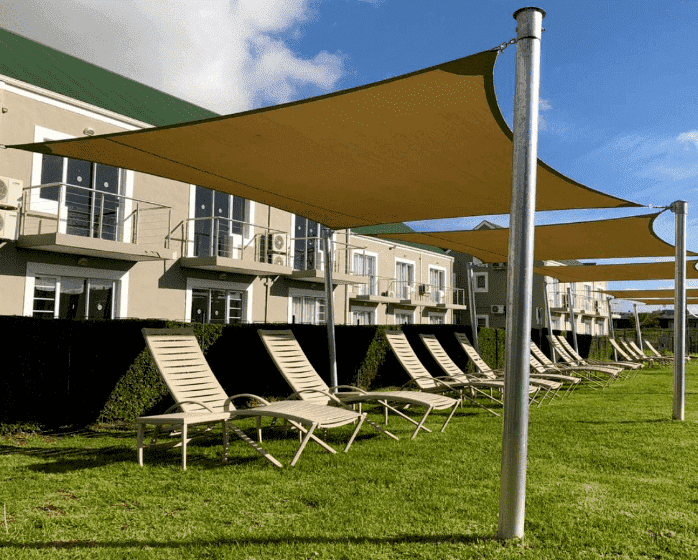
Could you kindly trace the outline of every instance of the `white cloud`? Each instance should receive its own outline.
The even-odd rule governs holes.
[[[344,55],[319,51],[312,57],[304,57],[292,51],[284,38],[302,37],[301,26],[311,21],[316,15],[309,0],[169,0],[163,3],[144,0],[121,0],[117,3],[94,0],[8,0],[4,5],[0,25],[46,44],[220,113],[230,113],[295,99],[300,88],[318,89],[318,93],[334,89],[343,73]]]

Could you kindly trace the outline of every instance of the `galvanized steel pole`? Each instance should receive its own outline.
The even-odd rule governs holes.
[[[576,316],[574,310],[574,300],[572,295],[572,291],[569,286],[567,290],[568,296],[568,308],[570,316],[570,321],[572,329],[573,337],[573,341],[575,352],[579,353],[578,341],[577,336],[576,320]]]
[[[475,286],[474,279],[473,266],[473,262],[467,262],[467,276],[469,296],[470,317],[472,328],[472,342],[477,352],[479,353],[479,338],[477,321],[474,290]]]
[[[611,301],[614,298],[611,296],[607,299],[608,311],[609,329],[609,333],[610,337],[614,339],[614,332],[612,312]],[[616,347],[614,345],[613,349],[614,357],[614,361],[618,361],[618,355]]]
[[[332,243],[333,231],[329,229],[323,228],[325,263],[325,281],[326,303],[326,318],[328,337],[331,387],[335,387],[338,385],[336,348],[334,322],[334,311],[333,288],[332,270],[333,266],[332,249]]]
[[[528,425],[528,410],[534,242],[534,222],[536,190],[540,65],[540,40],[545,12],[538,8],[528,7],[516,11],[513,15],[517,23],[516,77],[513,132],[512,188],[511,198],[507,286],[506,362],[501,481],[498,537],[502,539],[523,538],[524,530]]]
[[[637,304],[633,304],[634,309],[634,313],[636,324],[636,334],[638,341],[638,345],[640,349],[644,352],[644,346],[642,340],[640,324],[639,317],[637,309]]]
[[[552,323],[552,318],[549,299],[548,298],[548,282],[544,279],[544,303],[545,309],[548,334],[550,337],[554,336],[553,332]],[[557,363],[557,354],[553,345],[550,343],[551,355],[553,362]]]
[[[684,420],[685,391],[686,323],[686,235],[687,201],[676,201],[670,207],[675,216],[675,292],[674,315],[674,376],[673,419],[678,420]]]

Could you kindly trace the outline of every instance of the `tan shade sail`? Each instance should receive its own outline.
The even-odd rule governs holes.
[[[607,290],[606,293],[620,299],[632,299],[637,300],[649,298],[673,298],[674,294],[674,289],[664,289],[648,290],[634,289],[632,290]],[[686,289],[686,297],[698,297],[698,289]]]
[[[335,229],[404,221],[508,213],[510,204],[512,154],[512,136],[497,106],[492,80],[496,53],[488,51],[380,82],[298,102],[184,124],[86,138],[10,146],[19,149],[98,162],[213,188],[299,214]],[[537,190],[537,210],[638,206],[631,202],[590,189],[539,163]]]
[[[562,282],[624,281],[653,280],[669,280],[674,278],[675,272],[675,261],[665,261],[663,262],[654,262],[619,264],[589,264],[577,266],[541,266],[533,268],[535,273],[556,278]],[[686,274],[687,279],[698,279],[698,272],[696,268],[698,261],[687,261]]]
[[[597,258],[628,258],[650,256],[674,256],[675,248],[657,237],[652,230],[652,223],[660,213],[649,214],[616,219],[573,223],[535,226],[535,260],[563,260]],[[503,262],[508,260],[508,244],[509,228],[498,229],[418,233],[390,233],[375,235],[378,237],[426,244],[473,255],[484,262]]]
[[[655,299],[651,298],[649,299],[635,298],[631,298],[631,301],[634,301],[642,303],[646,305],[674,305],[675,301],[673,298],[661,298]],[[687,298],[687,305],[698,305],[698,298]]]

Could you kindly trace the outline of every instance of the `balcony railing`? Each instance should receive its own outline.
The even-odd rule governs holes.
[[[368,275],[368,284],[356,286],[353,292],[358,296],[375,296],[404,301],[408,300],[421,305],[431,305],[435,306],[448,305],[467,306],[465,289],[422,284],[390,278]]]
[[[324,271],[325,249],[326,240],[319,237],[300,237],[291,239],[293,250],[293,269],[297,271]],[[331,241],[334,249],[332,258],[333,266],[333,273],[337,274],[354,275],[364,277],[364,275],[353,270],[351,255],[357,251],[362,251],[365,247],[345,243],[337,241]]]
[[[187,257],[220,257],[252,262],[275,264],[283,266],[289,266],[289,238],[287,233],[280,230],[255,225],[242,221],[218,217],[190,219],[186,221]]]
[[[572,293],[572,304],[573,310],[577,313],[581,313],[593,315],[599,315],[608,316],[608,303],[591,296],[581,295]],[[549,294],[549,300],[551,309],[559,309],[564,310],[568,308],[568,302],[569,300],[567,292],[557,292]]]
[[[44,185],[28,187],[23,190],[22,200],[19,214],[20,218],[19,236],[25,236],[58,233],[83,237],[95,238],[122,243],[145,245],[152,245],[169,248],[169,237],[171,214],[170,207],[159,204],[75,185],[63,183],[52,183]]]

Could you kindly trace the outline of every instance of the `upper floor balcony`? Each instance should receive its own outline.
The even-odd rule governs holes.
[[[132,261],[154,260],[172,258],[168,234],[170,230],[171,211],[170,207],[91,188],[63,183],[53,183],[44,185],[28,187],[23,190],[19,213],[19,221],[17,245],[23,248]]]
[[[608,302],[596,298],[592,296],[575,294],[573,293],[571,297],[572,307],[575,313],[580,314],[594,316],[608,316],[609,311]],[[558,292],[549,295],[549,300],[551,311],[561,313],[565,313],[569,312],[569,295],[565,292]]]
[[[325,282],[324,263],[324,240],[320,238],[291,238],[287,232],[228,218],[212,217],[188,219],[173,231],[173,238],[181,239],[183,247],[182,267],[259,276],[271,276],[284,275],[296,280],[321,283]],[[352,273],[346,256],[349,250],[357,247],[333,241],[333,284],[366,283],[365,277]]]
[[[367,277],[367,284],[352,287],[351,299],[380,303],[389,303],[415,307],[419,306],[426,307],[463,310],[467,309],[466,290],[459,288],[453,288],[428,284],[422,284],[391,278],[372,275]]]
[[[289,237],[286,232],[227,218],[212,217],[188,219],[175,229],[174,238],[178,237],[176,231],[180,230],[179,234],[183,247],[181,263],[183,267],[258,276],[291,275],[292,269],[289,258]]]

